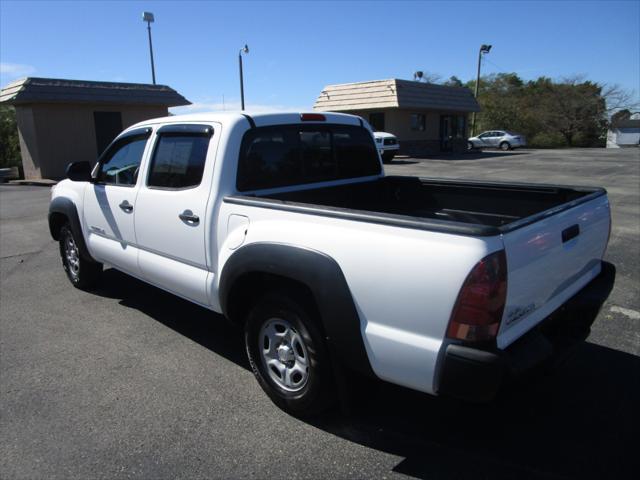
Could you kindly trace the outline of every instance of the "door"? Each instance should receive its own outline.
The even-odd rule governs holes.
[[[123,130],[121,112],[98,112],[94,112],[94,123],[96,138],[97,155],[100,156],[108,146]]]
[[[369,114],[369,122],[374,131],[378,131],[385,132],[385,112],[375,112]]]
[[[497,148],[502,135],[502,133],[498,131],[493,131],[488,139],[491,147],[493,148]]]
[[[157,132],[146,178],[140,188],[136,202],[135,227],[139,250],[139,265],[144,278],[158,286],[203,305],[209,305],[206,285],[208,273],[205,243],[207,235],[214,236],[214,232],[207,230],[206,209],[211,190],[211,182],[213,157],[207,161],[210,141],[214,130],[209,125],[174,124],[162,127]]]
[[[493,137],[495,133],[495,132],[491,131],[481,134],[479,137],[482,143],[481,145],[482,147],[491,148],[493,147]]]
[[[452,116],[448,115],[442,115],[440,118],[440,150],[443,152],[452,152]]]
[[[84,198],[84,217],[90,251],[96,259],[108,263],[134,275],[139,275],[136,248],[136,238],[134,228],[134,211],[138,189],[136,187],[139,169],[150,133],[150,129],[137,129],[118,139],[99,159],[95,174],[95,181],[87,186]]]

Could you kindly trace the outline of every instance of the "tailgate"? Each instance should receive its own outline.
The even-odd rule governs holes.
[[[610,223],[609,203],[606,195],[602,195],[577,206],[557,213],[503,235],[508,267],[508,283],[506,304],[497,339],[498,348],[504,348],[535,326],[574,295],[600,272],[601,262],[608,239]]]

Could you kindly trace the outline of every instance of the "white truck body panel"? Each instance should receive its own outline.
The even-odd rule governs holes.
[[[346,220],[337,221],[331,218],[228,204],[224,204],[220,214],[223,219],[237,214],[247,217],[250,224],[244,245],[261,242],[274,242],[295,245],[323,252],[336,260],[341,267],[349,285],[360,316],[362,334],[372,368],[380,378],[424,392],[434,393],[434,372],[452,308],[456,300],[460,286],[471,269],[484,256],[503,247],[500,237],[476,238],[406,229]],[[219,271],[233,251],[228,248],[221,253]],[[456,262],[450,262],[449,254],[455,250]],[[417,369],[411,365],[424,365],[424,369]],[[366,248],[362,247],[366,238]]]

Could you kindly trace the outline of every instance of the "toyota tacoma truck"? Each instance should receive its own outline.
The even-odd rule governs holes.
[[[545,361],[555,351],[546,324],[569,321],[565,312],[598,311],[603,300],[593,293],[604,280],[603,258],[610,231],[610,209],[605,189],[599,188],[446,180],[386,175],[370,127],[358,116],[329,113],[221,113],[161,117],[134,125],[119,135],[99,158],[93,170],[87,161],[69,164],[67,178],[53,187],[49,213],[50,233],[59,244],[63,268],[73,286],[86,290],[96,283],[105,264],[236,321],[243,329],[249,363],[261,387],[279,407],[295,414],[312,414],[333,405],[338,378],[355,371],[423,392],[478,401],[491,399],[510,375]]]

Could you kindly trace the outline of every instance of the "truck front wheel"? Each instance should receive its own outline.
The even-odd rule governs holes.
[[[283,293],[269,293],[260,299],[249,312],[245,325],[245,345],[252,370],[259,384],[277,406],[294,415],[306,415],[318,413],[328,408],[332,401],[332,379],[329,358],[321,333],[312,319],[311,309]]]
[[[102,264],[84,258],[80,252],[76,239],[68,223],[60,229],[59,240],[60,253],[64,270],[68,278],[75,287],[84,290],[90,289],[96,284],[102,271]]]

